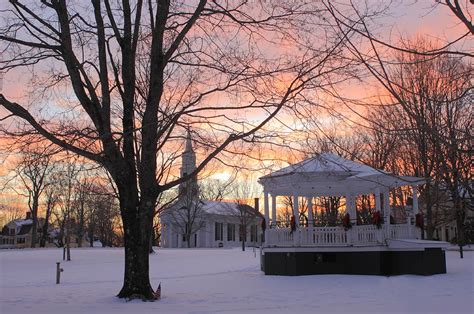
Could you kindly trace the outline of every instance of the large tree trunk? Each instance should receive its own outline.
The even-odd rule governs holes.
[[[88,228],[88,234],[89,242],[89,246],[92,247],[94,246],[94,229],[91,223]]]
[[[40,247],[44,247],[46,246],[46,242],[48,238],[49,234],[48,233],[49,225],[49,221],[51,213],[51,208],[48,206],[46,210],[45,218],[45,222],[42,229],[42,234],[40,242]]]
[[[459,248],[460,257],[462,260],[463,256],[463,247],[465,242],[464,235],[465,237],[464,223],[465,217],[465,213],[463,209],[461,207],[458,201],[455,202],[456,215],[457,235],[457,240],[456,238]]]
[[[139,202],[138,189],[128,188],[132,185],[128,185],[129,187],[124,189],[119,188],[121,213],[124,229],[125,264],[124,281],[123,286],[117,296],[121,298],[149,300],[154,300],[155,296],[149,278],[149,255],[151,236],[151,232],[153,224],[153,216],[155,200],[143,197]]]
[[[189,234],[186,234],[186,236],[187,248],[191,248],[191,234],[187,233]]]
[[[135,220],[127,218],[124,221],[125,232],[124,235],[125,257],[125,266],[124,283],[122,288],[118,295],[121,298],[131,298],[129,299],[139,298],[145,300],[150,300],[154,299],[154,292],[151,286],[149,278],[149,255],[150,233],[145,226],[149,224],[145,219]]]
[[[36,247],[37,239],[37,228],[38,220],[37,216],[38,212],[38,197],[34,196],[33,197],[33,202],[31,210],[33,224],[32,227],[31,246],[31,248],[35,248]]]
[[[154,228],[152,228],[151,233],[150,239],[149,244],[150,242],[149,249],[149,254],[154,254],[155,252],[153,248],[153,247],[155,236]]]

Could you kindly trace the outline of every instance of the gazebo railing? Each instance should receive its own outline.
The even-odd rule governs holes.
[[[341,227],[317,227],[299,228],[292,232],[290,228],[275,228],[267,230],[266,246],[339,246],[362,245],[383,245],[386,238],[398,239],[405,238],[415,238],[416,231],[414,226],[401,225],[390,225],[390,229],[386,229],[383,225],[380,229],[373,225],[355,225],[350,229],[346,231]]]
[[[415,226],[404,224],[398,224],[396,225],[390,225],[390,234],[389,238],[396,239],[403,239],[414,238],[416,231],[414,227]]]
[[[265,242],[266,242],[266,245],[279,246],[289,246],[294,245],[293,234],[289,228],[276,228],[274,229],[268,230]]]
[[[383,242],[383,232],[381,228],[380,229],[373,225],[361,225],[359,226],[354,226],[353,229],[354,229],[353,234],[355,237],[355,243],[358,244],[376,245],[384,243]]]
[[[347,245],[348,241],[347,233],[343,229],[339,227],[312,227],[300,229],[300,237],[301,245],[316,245],[321,246],[330,245]]]

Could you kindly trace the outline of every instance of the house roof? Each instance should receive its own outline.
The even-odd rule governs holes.
[[[20,231],[16,234],[19,235],[24,235],[29,233],[32,228],[33,224],[32,223],[30,224],[25,224],[21,226]]]
[[[252,206],[246,205],[241,205],[235,202],[229,201],[219,201],[203,200],[199,200],[200,204],[200,209],[207,214],[218,215],[236,215],[240,211],[239,206],[246,206],[250,210],[256,210]],[[180,206],[181,202],[179,201],[170,206],[168,210],[172,210]],[[260,212],[256,211],[256,216],[262,216]],[[166,211],[162,213],[166,216]]]
[[[18,226],[28,225],[32,225],[33,224],[33,220],[31,219],[18,219],[11,221]]]

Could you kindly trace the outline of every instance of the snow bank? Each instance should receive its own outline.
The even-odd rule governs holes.
[[[137,301],[126,302],[113,296],[120,290],[123,274],[123,249],[80,248],[72,250],[72,262],[62,262],[63,271],[61,285],[55,285],[55,263],[61,259],[62,253],[61,249],[0,250],[0,313],[211,313],[366,313],[474,313],[473,294],[474,252],[466,252],[463,260],[459,259],[457,252],[447,252],[447,274],[426,277],[409,275],[392,277],[345,275],[326,275],[291,277],[265,276],[259,269],[259,256],[255,257],[252,249],[242,252],[237,249],[158,249],[157,254],[151,255],[151,279],[154,286],[162,283],[162,300],[154,303]]]

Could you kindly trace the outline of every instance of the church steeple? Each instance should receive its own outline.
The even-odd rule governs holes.
[[[180,174],[181,178],[191,173],[196,170],[196,156],[192,144],[191,133],[189,129],[187,131],[185,146],[185,149],[182,155],[182,164]],[[194,177],[185,182],[180,184],[179,189],[180,196],[185,195],[191,193],[191,195],[197,195],[199,190],[198,189],[197,179],[195,175]]]

